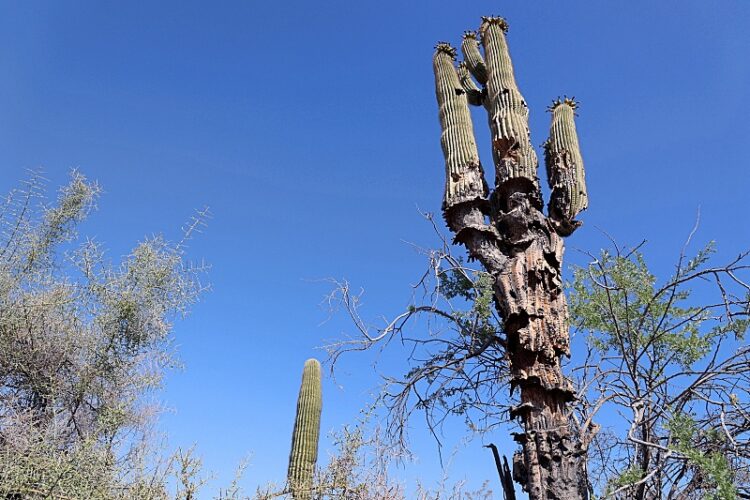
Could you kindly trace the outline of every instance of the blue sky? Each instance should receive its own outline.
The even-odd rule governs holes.
[[[209,205],[214,216],[204,234],[192,244],[191,257],[210,261],[212,290],[175,331],[185,369],[169,376],[162,399],[174,410],[160,421],[174,446],[194,443],[220,483],[228,481],[237,462],[252,452],[246,486],[284,478],[301,364],[326,340],[352,330],[344,317],[329,318],[320,304],[328,288],[317,280],[327,277],[345,278],[367,290],[366,314],[373,318],[398,312],[410,301],[410,287],[425,263],[406,242],[432,246],[437,242],[415,208],[438,212],[442,194],[443,166],[431,69],[432,48],[439,39],[459,43],[462,30],[477,28],[481,14],[501,14],[510,21],[509,41],[520,88],[531,108],[532,141],[539,145],[546,138],[549,118],[543,109],[559,94],[575,95],[582,103],[578,127],[586,166],[591,208],[583,215],[584,227],[568,240],[568,264],[586,261],[575,249],[594,251],[607,244],[598,227],[626,244],[648,239],[646,251],[656,270],[666,274],[701,208],[699,243],[716,238],[721,255],[730,255],[750,246],[747,200],[750,177],[747,152],[750,124],[743,106],[750,102],[750,3],[745,1],[507,2],[382,1],[358,2],[333,0],[326,2],[31,2],[0,2],[0,191],[7,191],[25,177],[25,168],[42,168],[55,187],[73,166],[102,185],[105,193],[83,232],[104,242],[115,260],[146,235],[161,233],[174,240],[193,210]],[[337,382],[325,381],[324,432],[353,421],[378,382],[369,357],[345,358]],[[455,480],[469,475],[473,485],[495,477],[489,453],[476,441],[459,454],[450,473]],[[414,441],[421,463],[403,472],[404,477],[439,478],[433,444],[415,420]],[[391,357],[378,368],[393,375],[404,369]],[[461,421],[448,429],[447,446],[457,445]],[[485,117],[477,112],[477,131],[486,146]],[[491,164],[487,147],[482,151],[485,164]]]

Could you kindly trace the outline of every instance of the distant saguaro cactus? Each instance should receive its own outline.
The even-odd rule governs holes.
[[[563,375],[560,358],[569,354],[568,312],[561,279],[563,236],[568,236],[581,224],[574,219],[587,205],[583,166],[574,121],[575,101],[568,99],[555,101],[551,109],[553,115],[550,136],[545,146],[548,181],[552,189],[548,216],[543,215],[543,201],[537,174],[538,158],[529,136],[528,107],[518,88],[506,40],[507,22],[499,17],[483,17],[479,32],[465,32],[461,46],[465,61],[455,67],[456,50],[447,43],[437,44],[433,62],[446,176],[443,215],[457,242],[465,245],[471,258],[477,259],[494,279],[493,292],[506,336],[505,345],[510,368],[511,392],[520,388],[520,404],[512,408],[510,417],[518,419],[523,431],[514,436],[521,449],[514,456],[513,477],[533,499],[588,499],[585,453],[595,428],[592,423],[585,429],[571,428],[569,404],[575,397],[571,382]],[[489,194],[474,135],[468,104],[483,105],[488,113],[495,173],[494,191]]]
[[[297,405],[288,470],[288,483],[292,496],[296,500],[309,500],[312,496],[312,482],[317,460],[321,413],[322,408],[321,369],[320,363],[315,359],[308,359],[304,365],[301,385]]]

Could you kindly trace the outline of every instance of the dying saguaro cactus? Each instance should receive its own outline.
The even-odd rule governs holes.
[[[546,147],[548,180],[552,188],[549,215],[545,217],[537,173],[539,160],[531,143],[528,122],[528,107],[517,86],[506,39],[508,24],[500,17],[484,17],[478,32],[465,32],[461,46],[465,61],[455,68],[456,51],[447,43],[438,43],[433,60],[446,173],[443,215],[457,242],[492,275],[495,304],[503,320],[512,392],[519,391],[519,404],[512,409],[510,417],[518,419],[522,432],[513,435],[520,446],[513,459],[513,477],[533,499],[588,499],[585,454],[592,430],[571,428],[569,404],[574,398],[572,383],[562,374],[561,356],[569,356],[568,312],[561,277],[563,236],[568,236],[581,224],[574,219],[587,205],[582,162],[573,120],[575,104],[569,100],[554,103],[551,135]],[[495,173],[494,190],[490,195],[480,163],[468,105],[483,105],[488,113]]]
[[[305,362],[297,405],[288,470],[288,485],[293,498],[297,500],[309,500],[312,496],[312,483],[317,460],[322,406],[321,371],[320,363],[315,359],[310,359]]]

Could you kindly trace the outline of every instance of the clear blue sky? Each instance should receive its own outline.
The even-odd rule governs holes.
[[[213,290],[175,330],[186,370],[170,375],[162,399],[175,410],[160,421],[174,446],[196,442],[208,468],[224,483],[241,457],[254,453],[245,484],[251,488],[270,479],[283,480],[301,365],[324,340],[352,330],[343,317],[324,322],[328,313],[319,306],[327,287],[313,281],[325,277],[345,278],[367,289],[367,314],[394,314],[406,305],[423,261],[404,241],[428,245],[436,242],[414,207],[438,212],[442,194],[443,168],[431,69],[432,48],[438,39],[459,43],[461,31],[476,28],[482,14],[501,14],[510,21],[509,41],[520,88],[531,108],[532,140],[539,145],[546,138],[549,116],[543,110],[559,94],[575,95],[582,103],[578,123],[592,207],[583,216],[585,224],[568,242],[568,262],[584,262],[573,248],[595,251],[606,243],[597,226],[626,244],[648,239],[647,253],[657,269],[667,271],[701,207],[700,242],[716,239],[724,255],[750,246],[748,139],[750,126],[745,107],[750,101],[750,1],[523,2],[365,1],[323,2],[12,2],[0,1],[0,192],[7,191],[26,175],[24,169],[42,167],[55,187],[73,166],[100,182],[106,192],[83,232],[106,243],[114,259],[126,253],[135,241],[156,232],[177,239],[181,224],[197,207],[210,206],[214,216],[207,231],[192,245],[192,257],[210,261]],[[323,427],[326,432],[354,419],[378,381],[368,357],[345,359],[337,384],[326,380]],[[496,480],[489,453],[474,442],[456,458],[451,477]],[[403,476],[438,477],[434,448],[415,420],[415,443],[422,462]],[[379,368],[394,375],[403,369],[391,358]]]

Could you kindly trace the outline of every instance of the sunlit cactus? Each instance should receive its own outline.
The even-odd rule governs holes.
[[[484,17],[479,32],[484,50],[484,58],[487,70],[487,93],[484,104],[487,108],[492,136],[492,149],[496,170],[496,183],[498,187],[512,179],[524,179],[529,181],[528,189],[535,191],[539,190],[537,173],[538,159],[530,140],[528,121],[528,107],[516,84],[513,68],[505,36],[508,29],[508,23],[501,17]]]
[[[580,151],[574,118],[577,104],[573,99],[557,99],[550,108],[552,119],[549,138],[545,144],[545,162],[549,186],[552,190],[549,203],[549,216],[559,226],[557,231],[563,234],[569,234],[579,226],[580,222],[576,221],[575,217],[588,206],[588,201],[583,160]]]
[[[466,93],[469,104],[475,105],[481,105],[483,101],[483,94],[481,89],[477,85],[472,77],[465,61],[461,61],[456,70],[461,86]]]
[[[447,209],[464,202],[485,198],[489,192],[480,162],[466,94],[459,80],[454,64],[456,50],[448,44],[441,43],[436,46],[433,62],[435,75],[436,93],[442,130],[441,143],[445,158],[446,179],[443,208]]]
[[[467,68],[481,85],[485,85],[487,81],[487,71],[483,57],[479,49],[479,44],[476,32],[472,31],[465,31],[463,37],[461,48],[462,52]]]
[[[321,371],[320,363],[315,359],[305,361],[297,406],[288,471],[288,482],[292,497],[296,500],[308,500],[312,498],[312,483],[317,460],[322,406]]]

